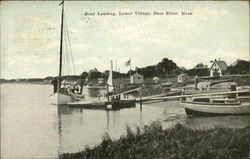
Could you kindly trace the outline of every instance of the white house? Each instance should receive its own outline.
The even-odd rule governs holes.
[[[104,82],[104,78],[98,78],[98,84],[103,84]]]
[[[224,75],[227,68],[228,67],[225,61],[218,60],[220,61],[215,60],[211,66],[210,71],[209,69],[210,73],[210,76],[213,77],[220,76]]]
[[[190,80],[190,78],[187,74],[183,73],[177,76],[178,80],[178,83],[182,83],[186,82]]]
[[[130,83],[133,84],[138,84],[143,83],[143,76],[138,73],[134,73],[136,74],[131,75],[130,79]]]

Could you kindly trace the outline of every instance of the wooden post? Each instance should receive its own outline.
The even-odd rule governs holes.
[[[120,83],[118,83],[118,93],[120,94],[120,87]],[[122,95],[120,95],[118,97],[119,101],[121,96]]]
[[[142,111],[142,93],[140,88],[140,111]]]
[[[231,85],[231,91],[236,91],[236,85]],[[237,94],[235,93],[231,94],[230,95],[231,98],[236,98],[237,96]]]
[[[109,102],[109,85],[107,83],[107,99]]]
[[[58,93],[61,87],[61,84],[62,80],[61,82],[62,67],[62,62],[63,46],[63,30],[64,26],[63,28],[64,20],[64,0],[58,5],[62,5],[62,9],[61,22],[61,28],[60,41],[60,45],[59,60],[59,70],[58,83],[58,87],[57,91]]]

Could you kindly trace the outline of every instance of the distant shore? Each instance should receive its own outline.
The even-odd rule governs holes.
[[[18,79],[7,79],[9,80],[4,79],[0,79],[0,84],[3,83],[25,83],[44,84],[51,84],[51,82],[53,79],[53,77],[49,77],[51,78],[36,78]],[[238,83],[248,85],[250,85],[250,74],[240,74],[236,75],[225,75],[217,78],[220,79],[231,79]],[[177,76],[172,76],[168,77],[165,77],[159,78],[159,83],[169,82],[173,83],[177,83]],[[129,78],[117,78],[113,80],[120,82],[125,82],[123,81],[129,82]],[[144,78],[144,83],[152,83],[156,82],[152,79],[154,78]],[[97,83],[97,79],[89,79],[89,81],[84,84],[91,83]],[[73,80],[70,81],[77,81],[81,80],[81,77],[79,76]],[[201,78],[209,78],[209,76],[205,76],[203,77],[198,77]],[[191,79],[195,77],[191,77],[189,82],[193,82]]]
[[[122,137],[116,141],[112,141],[110,137],[106,134],[101,143],[92,149],[86,147],[83,151],[75,153],[67,153],[59,154],[59,159],[86,159],[84,158],[93,159],[99,158],[106,159],[114,158],[129,159],[143,158],[150,159],[173,159],[206,158],[210,159],[215,158],[240,159],[246,159],[249,157],[250,131],[250,127],[235,129],[223,127],[216,127],[211,129],[203,130],[186,128],[186,127],[180,124],[175,125],[173,128],[163,129],[159,122],[155,122],[148,126],[144,126],[144,128],[138,128],[134,129],[127,127],[127,135]]]

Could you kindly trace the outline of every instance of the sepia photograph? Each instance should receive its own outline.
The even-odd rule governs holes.
[[[0,149],[0,159],[250,159],[250,56],[249,1],[78,1],[72,0],[44,1],[5,1],[0,1],[0,108],[1,112],[0,119]]]

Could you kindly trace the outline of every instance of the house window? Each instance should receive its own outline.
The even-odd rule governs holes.
[[[138,80],[140,80],[140,77],[138,77]]]

